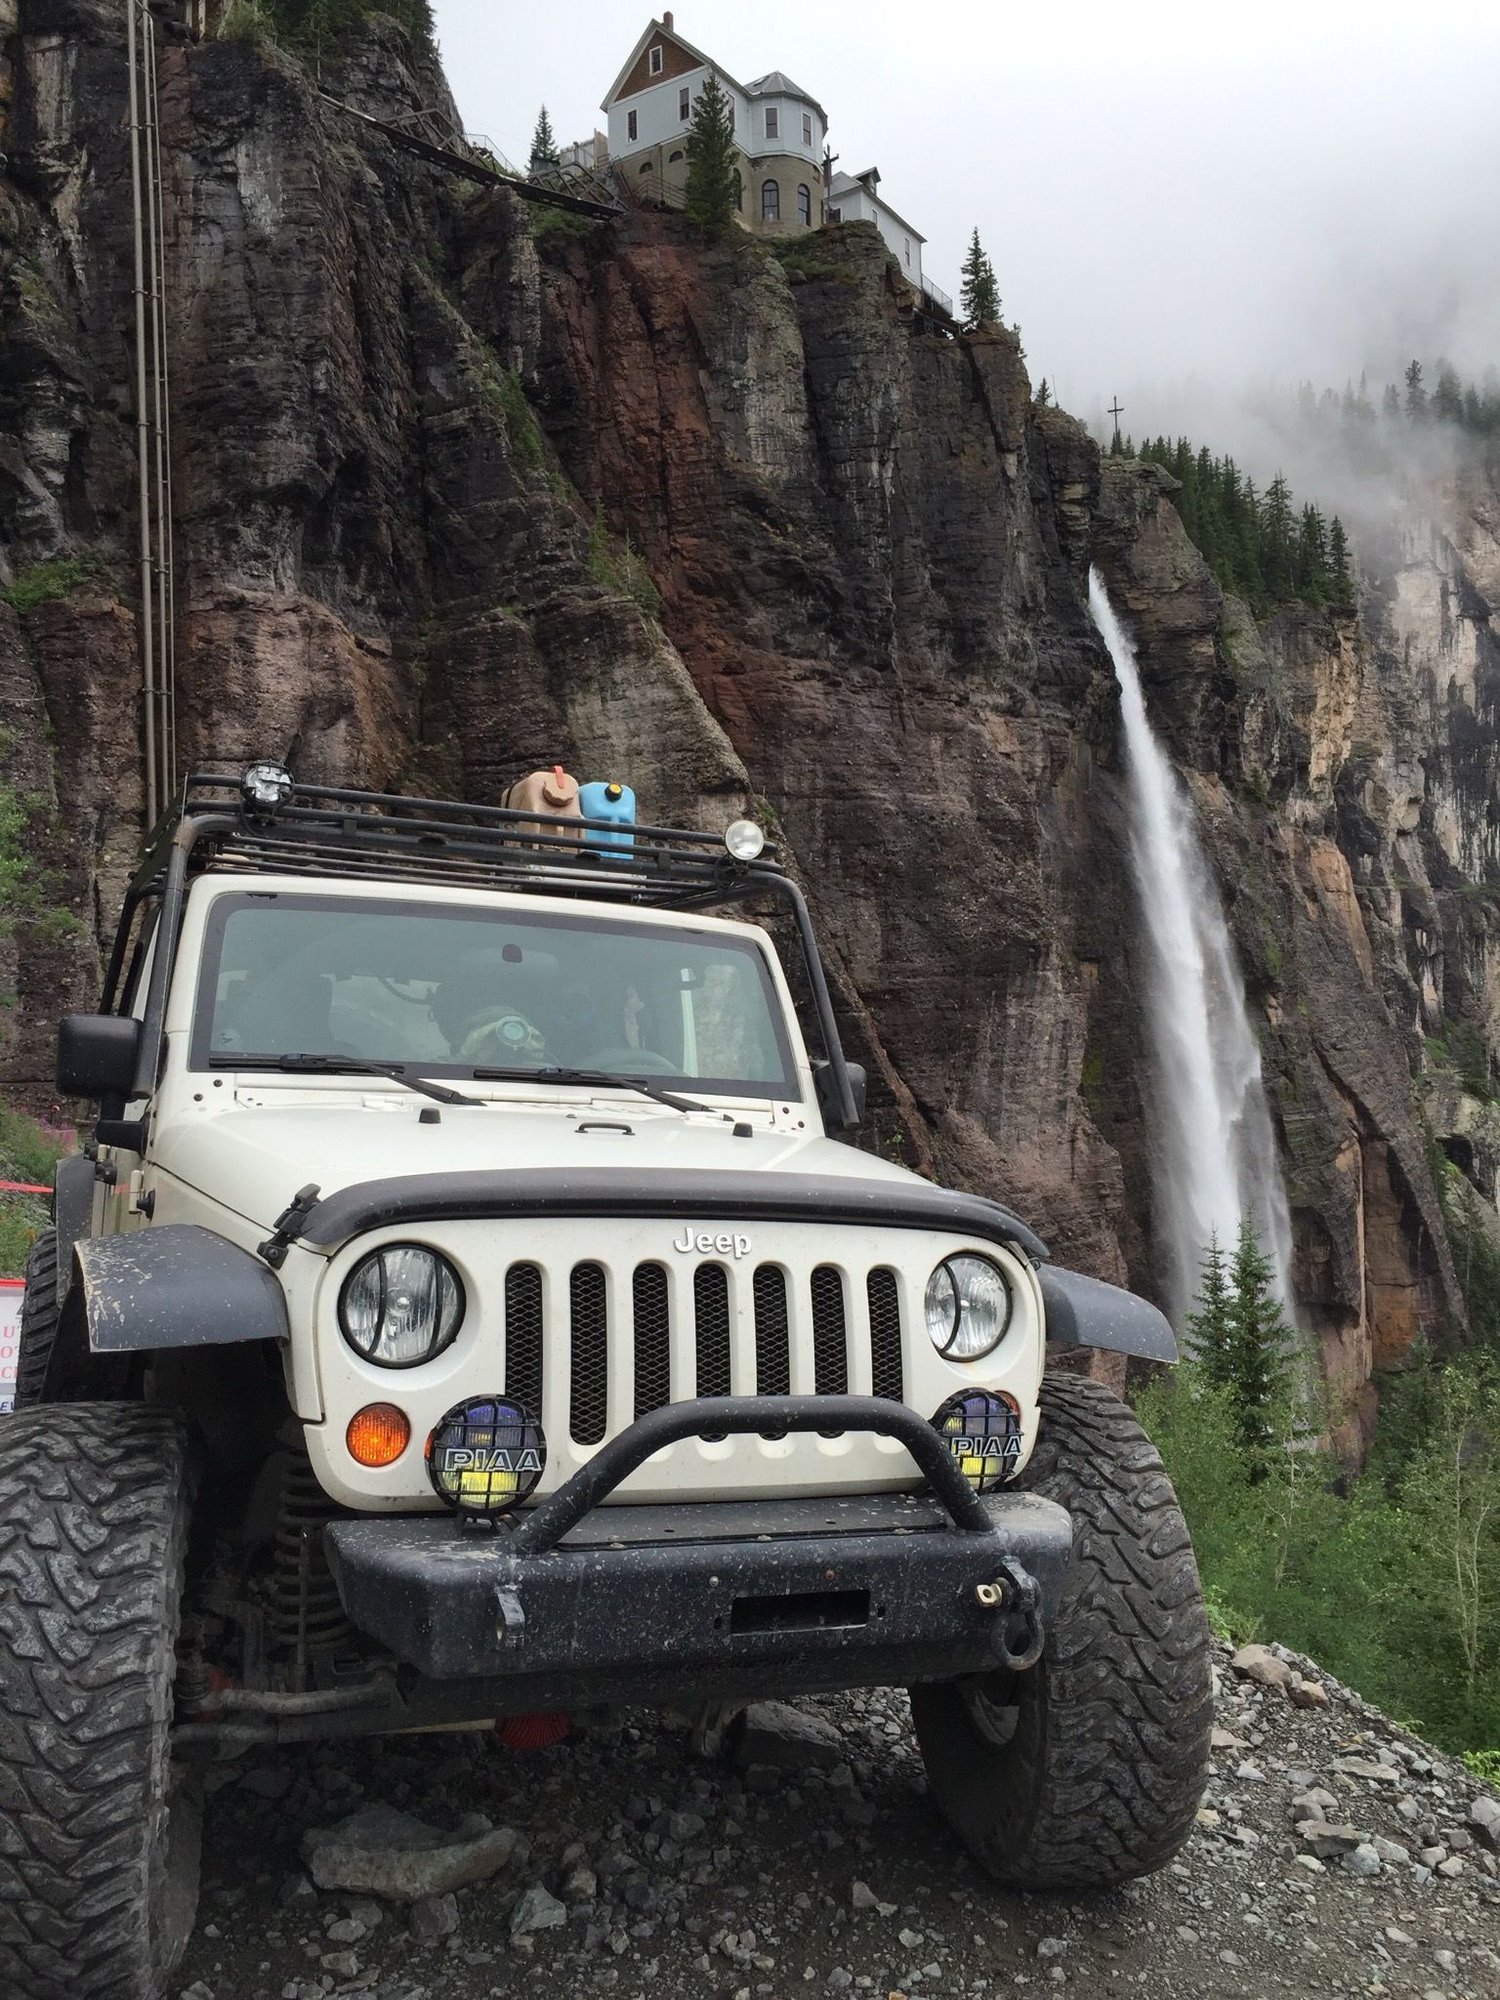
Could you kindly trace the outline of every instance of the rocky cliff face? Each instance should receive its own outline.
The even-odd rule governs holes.
[[[852,1049],[872,1066],[875,1144],[1022,1208],[1070,1261],[1151,1289],[1150,1079],[1144,1070],[1112,676],[1083,609],[1091,557],[1140,631],[1151,702],[1194,786],[1226,890],[1268,1058],[1297,1217],[1297,1279],[1346,1412],[1367,1415],[1369,1376],[1459,1309],[1415,1074],[1422,1035],[1456,1019],[1486,1030],[1497,993],[1486,884],[1496,865],[1495,643],[1485,593],[1500,587],[1494,502],[1472,501],[1463,533],[1387,552],[1358,622],[1288,614],[1260,628],[1219,598],[1153,471],[1109,464],[1065,414],[1034,408],[1018,343],[1002,331],[955,341],[922,329],[872,232],[856,225],[783,248],[699,245],[673,217],[540,232],[513,196],[476,194],[319,103],[297,65],[276,51],[220,41],[164,50],[183,765],[283,750],[305,775],[494,797],[505,779],[541,760],[629,774],[655,814],[717,825],[754,799],[772,816],[813,897]],[[57,1007],[88,1002],[140,817],[132,536],[129,201],[118,10],[100,0],[24,0],[6,46],[12,85],[0,212],[0,525],[12,601],[0,606],[1,849],[16,915],[6,952],[8,1088],[44,1104]],[[323,74],[328,90],[381,116],[442,97],[443,81],[387,28]],[[1439,1118],[1452,1156],[1485,1178],[1484,1119],[1453,1081]]]

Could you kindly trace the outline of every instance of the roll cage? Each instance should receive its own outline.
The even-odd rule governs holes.
[[[751,861],[732,857],[721,835],[692,829],[637,826],[624,831],[615,821],[549,818],[515,809],[295,783],[274,807],[248,802],[238,776],[204,772],[187,778],[180,799],[156,826],[126,894],[105,981],[101,1012],[122,1012],[152,938],[133,1097],[154,1093],[162,1056],[165,1016],[189,881],[198,874],[278,874],[493,889],[669,910],[724,907],[770,892],[791,907],[824,1051],[833,1120],[845,1130],[859,1125],[860,1111],[805,898],[769,843]]]

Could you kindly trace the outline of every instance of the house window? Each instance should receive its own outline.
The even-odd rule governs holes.
[[[663,71],[664,57],[664,52],[661,45],[653,45],[649,51],[648,58],[648,68],[651,75],[658,75]]]
[[[828,210],[828,219],[830,223],[840,223],[842,220],[842,212],[840,207],[830,207]]]
[[[779,184],[775,180],[768,180],[763,183],[761,191],[761,215],[763,221],[780,221],[780,209]]]
[[[648,175],[652,170],[652,163],[649,158],[641,164],[638,170],[638,175]]]
[[[634,109],[627,113],[627,133],[628,139],[634,141],[638,136],[638,114]]]
[[[735,208],[738,213],[743,211],[743,183],[741,173],[736,167],[732,174],[732,188]]]
[[[798,221],[805,226],[811,226],[812,218],[812,202],[811,191],[807,185],[802,184],[798,186],[797,197]]]
[[[904,253],[904,261],[909,268],[911,261],[911,243],[909,237],[903,237]]]
[[[765,122],[765,136],[769,139],[779,138],[779,113],[777,108],[767,107],[764,114]]]
[[[673,150],[668,157],[668,164],[680,162],[684,159],[684,153],[683,149],[679,148]]]
[[[802,117],[803,144],[810,149],[813,144],[813,125],[811,113],[803,112]]]
[[[689,119],[691,110],[691,94],[689,86],[684,86],[679,88],[679,119],[685,121]]]

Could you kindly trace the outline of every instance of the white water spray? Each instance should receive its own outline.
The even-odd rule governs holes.
[[[1232,1251],[1242,1216],[1251,1215],[1274,1270],[1279,1297],[1289,1310],[1290,1221],[1264,1089],[1260,1052],[1249,1023],[1242,982],[1217,891],[1199,838],[1192,803],[1149,724],[1133,644],[1119,622],[1097,570],[1090,570],[1089,611],[1112,657],[1120,690],[1125,739],[1133,869],[1143,908],[1149,956],[1147,1002],[1156,1068],[1159,1165],[1154,1197],[1158,1233],[1170,1261],[1167,1296],[1178,1325],[1193,1301],[1210,1237]]]

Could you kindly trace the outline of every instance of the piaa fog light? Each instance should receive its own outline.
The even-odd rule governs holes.
[[[270,761],[263,761],[250,765],[244,772],[241,781],[241,793],[246,806],[256,812],[271,812],[289,798],[294,787],[291,775],[284,766]]]
[[[498,1397],[470,1399],[451,1408],[433,1429],[425,1449],[428,1472],[435,1491],[448,1504],[464,1514],[498,1514],[514,1509],[532,1494],[541,1478],[546,1465],[546,1445],[541,1423],[524,1405]]]
[[[1014,1399],[1002,1392],[963,1391],[944,1402],[932,1420],[966,1479],[977,1492],[985,1492],[1009,1478],[1019,1466],[1022,1448],[1022,1431],[1019,1408]]]

